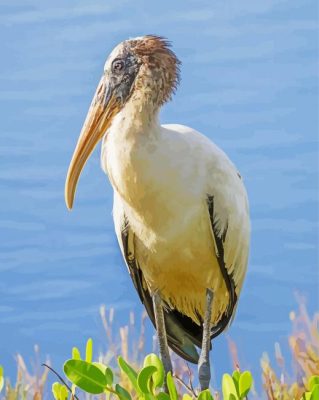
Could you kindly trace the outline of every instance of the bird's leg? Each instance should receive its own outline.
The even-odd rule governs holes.
[[[155,317],[156,326],[158,337],[159,343],[159,347],[161,359],[163,363],[164,369],[166,375],[170,370],[172,373],[172,366],[168,348],[166,332],[164,316],[163,308],[161,299],[158,291],[155,291],[153,295],[153,302]]]
[[[210,364],[209,360],[210,344],[211,343],[210,338],[211,332],[210,327],[211,329],[211,320],[213,297],[213,293],[211,289],[207,289],[206,294],[206,307],[203,325],[203,331],[202,348],[198,364],[198,371],[200,386],[201,391],[209,388],[209,385],[211,377]]]

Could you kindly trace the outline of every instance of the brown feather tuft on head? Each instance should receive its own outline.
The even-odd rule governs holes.
[[[141,62],[151,74],[148,78],[151,78],[156,85],[156,89],[158,90],[156,98],[153,99],[160,105],[171,99],[172,95],[175,91],[180,81],[180,69],[179,67],[181,63],[172,50],[170,49],[171,45],[169,41],[162,37],[153,35],[148,35],[141,38],[129,40],[129,44],[131,49]],[[147,73],[146,72],[145,81],[147,78]],[[141,79],[143,82],[143,75]]]

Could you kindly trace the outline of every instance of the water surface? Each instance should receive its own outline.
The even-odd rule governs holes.
[[[1,2],[1,76],[0,190],[1,194],[0,223],[0,362],[13,377],[15,369],[14,355],[20,351],[29,362],[36,342],[44,354],[49,354],[58,368],[74,344],[82,345],[90,334],[102,348],[105,342],[98,312],[100,304],[116,308],[118,325],[126,323],[129,311],[133,309],[139,314],[142,309],[119,252],[112,226],[112,190],[99,165],[99,150],[89,161],[80,180],[74,211],[68,213],[63,198],[65,174],[81,127],[108,53],[120,40],[149,33],[164,35],[172,41],[174,50],[182,61],[182,82],[174,100],[162,110],[162,123],[180,123],[191,126],[207,135],[226,151],[242,173],[249,193],[252,221],[252,247],[248,273],[236,319],[228,335],[237,341],[243,367],[259,368],[258,359],[264,350],[272,352],[274,342],[286,343],[290,327],[288,313],[296,307],[295,292],[304,294],[311,312],[318,308],[317,218],[318,182],[317,140],[318,129],[316,56],[317,52],[315,1],[252,1],[232,2],[190,1],[164,3],[140,1],[79,1],[70,4],[63,1],[5,0]],[[213,356],[218,375],[231,366],[224,354],[227,344],[224,336],[216,340]]]

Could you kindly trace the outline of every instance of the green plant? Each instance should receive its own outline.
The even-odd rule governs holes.
[[[2,391],[4,384],[4,375],[3,368],[0,364],[0,392]]]
[[[291,368],[287,363],[282,352],[277,342],[275,346],[275,359],[278,365],[272,366],[270,358],[264,355],[261,363],[264,388],[263,394],[257,393],[253,387],[248,394],[249,400],[259,400],[263,398],[270,400],[318,400],[319,362],[319,312],[309,317],[303,300],[298,298],[300,307],[298,312],[291,312],[292,332],[289,338],[289,343],[292,351]],[[100,400],[121,398],[126,400],[139,398],[138,390],[134,386],[140,371],[147,366],[161,368],[161,364],[156,355],[152,354],[144,357],[147,352],[145,344],[146,343],[145,314],[142,315],[141,324],[138,324],[133,313],[130,314],[129,322],[118,330],[114,328],[114,309],[107,311],[101,306],[101,317],[106,335],[106,352],[99,354],[98,359],[93,361],[93,341],[88,341],[85,352],[73,347],[71,360],[80,360],[91,363],[104,373],[109,386],[114,389],[115,393],[105,391],[101,394],[95,395],[85,395],[81,398]],[[46,359],[47,368],[41,369],[39,348],[35,345],[35,355],[31,363],[33,367],[29,368],[20,354],[16,354],[17,370],[17,378],[12,384],[8,377],[4,378],[2,369],[0,380],[2,388],[0,395],[1,400],[39,400],[52,398],[52,394],[47,394],[47,374],[51,363]],[[204,391],[199,394],[193,387],[193,373],[181,359],[172,355],[175,375],[169,379],[175,384],[179,399],[186,400],[191,400],[197,397],[201,400],[222,400],[223,396],[217,392]],[[59,381],[52,386],[54,400],[77,400],[77,390],[80,398],[80,390],[75,384]],[[171,394],[161,393],[164,383],[160,380],[161,372],[158,376],[154,373],[152,377],[155,387],[156,400],[169,400],[175,391],[171,388]],[[239,371],[240,362],[235,344],[229,340],[234,369]],[[231,387],[236,389],[236,396],[238,396],[235,382],[239,379],[236,371],[231,377]]]
[[[302,400],[318,400],[319,398],[319,376],[314,375],[309,378],[307,386],[308,386],[308,391],[306,391],[303,395]]]
[[[114,395],[120,400],[130,400],[134,399],[145,400],[178,400],[181,395],[180,391],[177,389],[174,377],[170,372],[165,376],[163,365],[161,361],[157,355],[152,353],[146,356],[140,369],[136,369],[131,365],[121,356],[117,358],[120,374],[117,375],[119,379],[123,374],[130,384],[130,391],[120,383],[116,383],[115,374],[110,367],[101,362],[93,362],[93,344],[92,339],[88,339],[86,346],[85,360],[81,359],[80,351],[75,346],[72,350],[72,358],[68,360],[64,363],[64,372],[69,381],[72,383],[72,389],[66,384],[63,378],[59,377],[62,383],[56,382],[52,385],[52,390],[55,400],[68,400],[71,391],[71,399],[78,399],[75,393],[76,389],[80,389],[87,393],[95,395],[104,395],[108,399],[110,394]],[[243,400],[248,398],[247,396],[253,385],[253,379],[251,373],[247,371],[240,372],[237,368],[232,375],[225,373],[222,379],[222,391],[224,400]],[[308,391],[303,394],[301,400],[319,400],[319,376],[315,375],[310,377],[307,386]],[[214,396],[209,389],[200,392],[196,392],[185,384],[190,392],[182,394],[182,400],[190,400],[196,398],[199,400],[214,400]]]
[[[73,385],[72,393],[75,394],[74,387],[79,388],[88,393],[95,394],[111,393],[117,396],[121,400],[131,400],[132,396],[140,399],[147,400],[157,399],[161,400],[168,399],[177,400],[177,391],[172,376],[167,376],[167,383],[170,393],[170,397],[164,393],[159,392],[164,383],[164,368],[159,358],[154,354],[150,354],[144,358],[143,366],[138,372],[120,356],[118,358],[118,363],[121,373],[125,374],[132,386],[133,390],[131,394],[120,384],[114,382],[114,375],[112,370],[106,365],[100,362],[92,362],[93,344],[92,339],[89,339],[86,346],[86,356],[84,361],[80,358],[80,352],[77,348],[73,348],[72,355],[72,359],[66,361],[64,365],[64,372],[66,376]],[[57,382],[52,387],[56,400],[65,400],[65,391],[61,395],[61,384]]]
[[[60,382],[54,382],[52,386],[52,392],[55,400],[67,400],[69,396],[68,397],[68,393],[69,393],[67,388],[65,385],[58,383]]]
[[[76,397],[75,393],[76,387],[88,393],[97,395],[105,393],[107,398],[110,393],[117,396],[119,400],[129,400],[137,398],[141,400],[178,400],[179,396],[174,378],[171,373],[167,373],[166,380],[162,362],[156,354],[149,354],[144,359],[142,367],[139,371],[135,369],[120,356],[118,358],[118,365],[120,369],[120,373],[125,375],[131,386],[130,392],[119,383],[115,383],[114,374],[111,368],[101,362],[93,362],[93,344],[92,339],[88,339],[86,348],[85,360],[82,360],[79,349],[75,347],[72,350],[72,358],[66,361],[63,368],[66,376],[72,384],[72,389],[56,381],[52,387],[53,396],[57,400],[68,400],[67,388],[72,392],[72,396]],[[245,399],[252,385],[253,380],[251,374],[247,371],[243,372],[235,371],[232,376],[225,374],[222,383],[224,400],[240,400]],[[210,390],[205,390],[197,394],[191,390],[191,395],[187,393],[183,393],[183,400],[189,400],[196,397],[200,400],[214,400],[214,397]],[[63,378],[59,379],[65,384]]]
[[[253,379],[251,373],[248,371],[240,372],[237,370],[233,372],[232,376],[228,374],[223,374],[222,385],[222,389],[223,395],[225,400],[241,400],[246,399],[247,395],[251,388],[253,383]]]

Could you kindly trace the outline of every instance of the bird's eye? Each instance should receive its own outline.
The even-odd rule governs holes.
[[[125,65],[124,61],[120,59],[116,59],[118,60],[114,60],[112,64],[112,71],[116,73],[120,72],[124,69]]]

